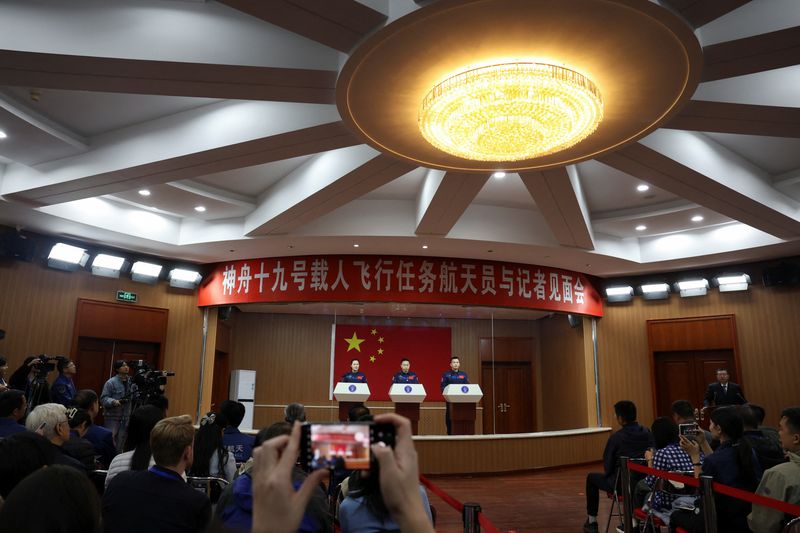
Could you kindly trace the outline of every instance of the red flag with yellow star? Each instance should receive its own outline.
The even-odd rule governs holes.
[[[357,358],[360,362],[359,371],[365,373],[371,394],[369,400],[380,401],[391,401],[388,393],[394,374],[400,371],[400,364],[403,357],[411,361],[411,372],[416,373],[426,390],[427,396],[425,401],[443,401],[439,386],[441,374],[449,369],[449,362],[451,354],[451,328],[429,327],[361,325],[348,325],[334,324],[332,355],[332,387],[341,380],[342,375],[350,371],[351,360]]]

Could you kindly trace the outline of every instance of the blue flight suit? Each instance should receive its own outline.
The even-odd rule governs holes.
[[[455,372],[451,370],[447,370],[442,376],[440,383],[440,390],[443,392],[446,386],[453,384],[469,384],[469,380],[467,374],[462,371]],[[446,401],[446,422],[447,434],[451,436],[452,432],[450,413],[450,403]]]
[[[225,428],[223,435],[223,445],[229,452],[233,453],[237,463],[245,463],[252,455],[252,451],[255,441],[255,437],[251,435],[241,433],[238,428],[231,426]]]
[[[51,395],[51,401],[57,403],[61,404],[67,407],[71,407],[77,391],[73,380],[62,374],[60,374],[53,383],[50,389]]]
[[[342,376],[340,382],[351,383],[367,383],[367,379],[364,373],[360,372],[348,372]]]
[[[392,384],[404,384],[408,383],[415,384],[419,384],[419,378],[415,373],[410,371],[407,373],[400,371],[395,374],[392,379]]]

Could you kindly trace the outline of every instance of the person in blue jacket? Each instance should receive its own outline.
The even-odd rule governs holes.
[[[361,372],[359,372],[360,362],[358,359],[351,359],[351,371],[343,375],[340,381],[347,383],[367,383],[367,379],[365,375]]]
[[[58,376],[53,383],[51,387],[51,401],[58,403],[70,408],[73,404],[75,396],[77,392],[73,377],[77,371],[75,363],[65,358],[60,358],[57,363],[56,368],[58,372]]]
[[[394,384],[419,384],[419,379],[416,373],[410,371],[410,362],[408,358],[403,358],[400,365],[401,371],[396,373],[393,377],[392,382]]]
[[[443,373],[440,383],[440,390],[443,392],[448,385],[455,384],[469,384],[469,379],[466,373],[460,370],[460,358],[457,356],[452,356],[450,360],[450,370]],[[446,401],[446,427],[448,436],[452,434],[452,427],[450,415],[450,403]]]

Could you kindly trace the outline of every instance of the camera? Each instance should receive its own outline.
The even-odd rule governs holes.
[[[679,435],[684,436],[688,438],[696,437],[700,433],[700,429],[697,423],[689,423],[687,424],[679,424],[678,429],[679,427]]]
[[[377,424],[373,422],[342,423],[307,423],[302,426],[299,459],[303,470],[330,469],[369,470],[372,458],[370,445],[380,441],[393,448],[395,441],[395,427],[390,424]]]
[[[64,362],[68,361],[68,358],[63,356],[50,356],[46,354],[41,354],[34,357],[30,364],[32,368],[36,371],[37,377],[41,377],[45,375],[49,372],[55,370],[56,362]]]
[[[153,397],[163,395],[168,377],[176,376],[174,372],[152,369],[146,360],[132,360],[127,362],[127,366],[132,370],[132,381],[138,388],[135,399],[140,403],[144,403]]]

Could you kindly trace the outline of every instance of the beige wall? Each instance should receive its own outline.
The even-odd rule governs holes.
[[[9,359],[9,375],[29,355],[44,353],[55,355],[70,353],[78,298],[114,302],[117,290],[135,291],[139,297],[138,305],[169,309],[167,336],[164,357],[164,369],[175,371],[177,376],[169,381],[167,393],[170,399],[170,412],[196,414],[199,377],[199,365],[202,349],[203,311],[197,307],[196,292],[169,288],[164,281],[152,286],[125,279],[111,279],[94,276],[85,271],[67,272],[52,269],[33,263],[13,261],[0,263],[0,329],[6,330],[6,338],[0,341],[0,353]],[[217,315],[214,311],[210,323],[215,324]],[[208,404],[208,392],[204,396]]]

